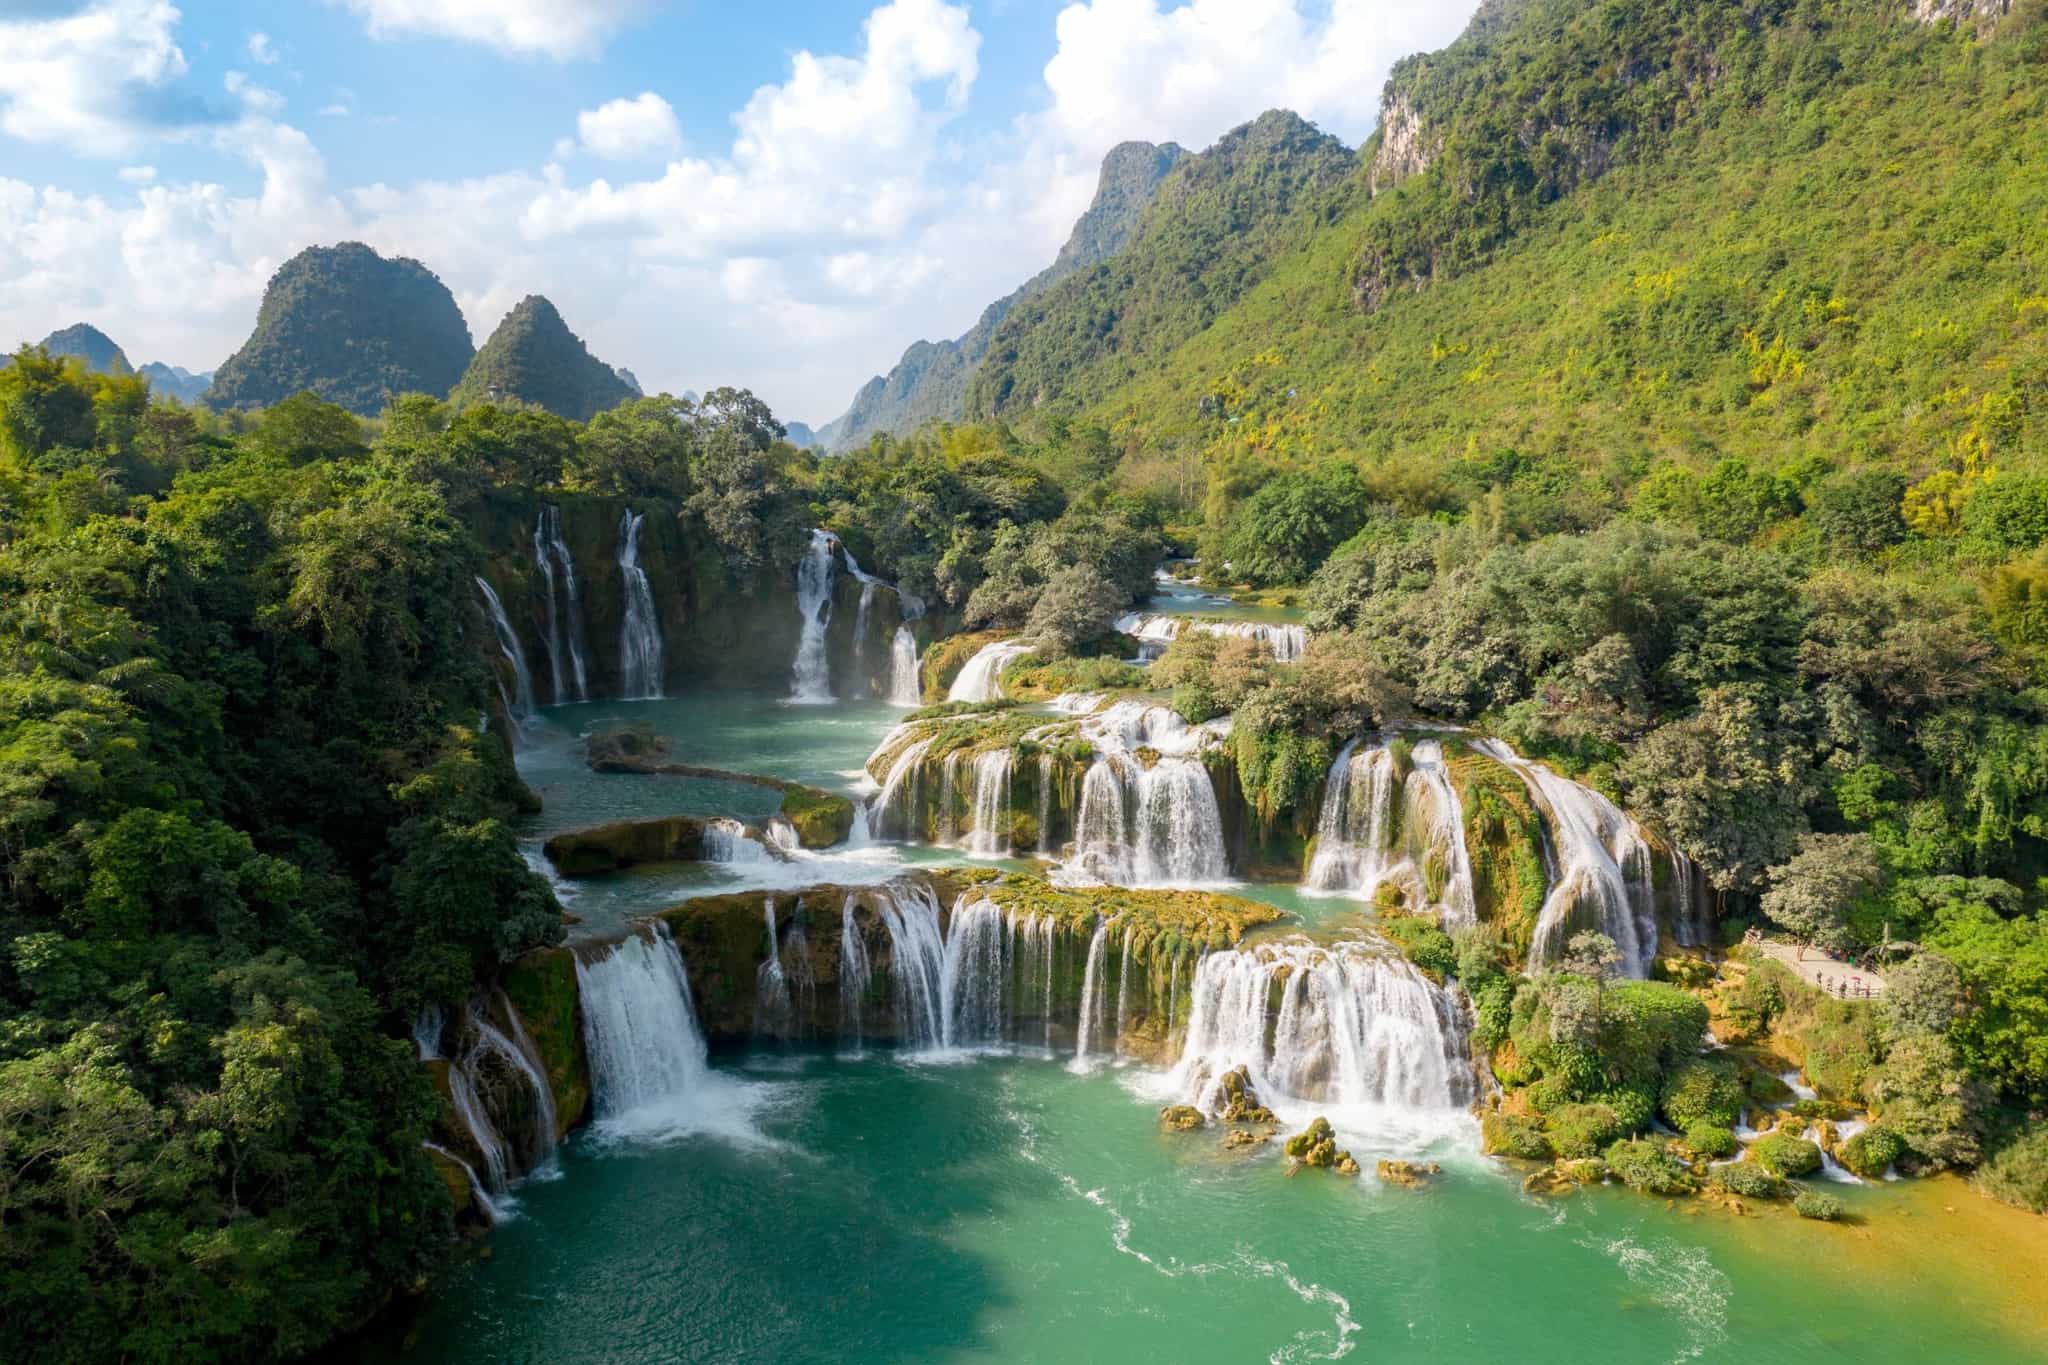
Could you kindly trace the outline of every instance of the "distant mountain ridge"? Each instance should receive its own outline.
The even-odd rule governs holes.
[[[429,268],[410,258],[386,258],[360,242],[344,242],[333,247],[309,247],[286,262],[269,281],[251,338],[216,372],[206,400],[215,408],[261,409],[307,390],[360,416],[376,416],[392,397],[412,391],[444,397],[461,381],[475,354],[468,327],[450,291]]]
[[[210,386],[212,379],[212,371],[195,373],[159,362],[151,362],[141,367],[140,372],[149,383],[153,392],[177,398],[181,403],[192,404],[201,400]]]
[[[1075,272],[1093,266],[1120,251],[1165,178],[1188,154],[1179,145],[1131,141],[1114,146],[1103,160],[1095,198],[1077,222],[1053,263],[1013,292],[988,306],[969,333],[951,341],[913,343],[887,375],[875,377],[862,387],[847,412],[815,432],[815,439],[831,451],[859,445],[875,432],[903,432],[934,418],[953,419],[963,415],[967,385],[998,327],[1017,304],[1047,290]]]
[[[136,372],[123,349],[104,333],[92,325],[80,322],[51,333],[40,344],[51,355],[79,358],[94,372],[119,377],[126,377]]]
[[[448,395],[457,408],[483,403],[515,400],[537,406],[571,420],[583,421],[639,396],[637,383],[629,384],[619,371],[592,356],[581,339],[571,331],[553,304],[541,295],[530,295],[513,308],[475,356],[461,380]]]

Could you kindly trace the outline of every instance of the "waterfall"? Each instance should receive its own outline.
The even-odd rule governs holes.
[[[1125,885],[1132,879],[1129,856],[1129,838],[1124,801],[1124,783],[1111,759],[1098,756],[1085,773],[1075,817],[1074,844],[1071,856],[1056,880]]]
[[[861,590],[856,617],[853,660],[855,684],[861,695],[870,695],[871,683],[864,668],[866,639],[873,597],[879,581],[861,574]]]
[[[1112,1051],[1116,1048],[1125,1034],[1129,1016],[1132,958],[1135,924],[1126,925],[1121,947],[1115,1033],[1112,1043]]]
[[[1051,818],[1053,785],[1055,780],[1055,762],[1052,754],[1048,752],[1040,755],[1038,779],[1039,783],[1036,814],[1038,833],[1036,848],[1039,853],[1050,853],[1053,847]]]
[[[450,1062],[448,1076],[452,1106],[484,1161],[487,1189],[503,1191],[512,1179],[545,1159],[555,1146],[556,1131],[554,1097],[536,1052],[509,1000],[494,988],[491,996],[474,999],[463,1011],[461,1054]],[[497,1125],[485,1095],[502,1093],[505,1078],[515,1078],[533,1097],[533,1130],[516,1140]],[[511,1030],[509,1035],[492,1024],[488,1011],[495,1002]]]
[[[621,632],[621,689],[624,699],[658,699],[663,696],[664,668],[664,648],[651,586],[639,562],[639,540],[645,516],[633,513],[630,508],[623,511],[619,529],[618,563],[625,602]]]
[[[1307,632],[1304,626],[1250,621],[1219,621],[1160,614],[1132,612],[1119,617],[1114,624],[1114,630],[1139,640],[1142,658],[1154,658],[1185,631],[1190,630],[1219,637],[1257,640],[1265,645],[1277,663],[1299,662],[1306,652]]]
[[[562,535],[559,506],[544,503],[533,534],[534,558],[543,578],[547,594],[548,649],[555,704],[589,700],[580,595],[573,557]],[[558,585],[562,599],[558,604]]]
[[[1004,694],[1000,685],[1000,674],[1011,662],[1032,651],[1032,646],[1016,641],[998,641],[983,647],[962,667],[947,695],[947,702],[984,703],[1003,699]]]
[[[961,897],[950,917],[941,978],[943,1046],[954,1047],[995,1044],[1006,1040],[1008,1033],[1008,997],[1012,933],[1008,914],[985,897]]]
[[[536,1127],[534,1160],[538,1161],[553,1151],[556,1144],[557,1120],[554,1094],[538,1050],[525,1029],[521,1017],[501,988],[493,987],[494,997],[508,1024],[509,1035],[499,1033],[486,1022],[480,1023],[480,1031],[486,1031],[494,1047],[498,1047],[522,1074],[536,1097]]]
[[[1561,959],[1574,929],[1593,928],[1611,937],[1621,952],[1623,976],[1646,979],[1658,942],[1649,847],[1638,826],[1601,794],[1558,775],[1544,765],[1527,761],[1498,741],[1484,740],[1473,746],[1518,774],[1545,811],[1559,866],[1540,913],[1528,957],[1531,967]]]
[[[849,1051],[859,1053],[862,1047],[864,998],[872,979],[872,968],[865,939],[856,918],[858,895],[850,892],[843,902],[838,976],[842,1021],[842,1042],[851,1041]]]
[[[1075,1069],[1086,1069],[1090,1053],[1099,1051],[1106,984],[1102,979],[1104,974],[1109,921],[1105,919],[1098,921],[1091,939],[1085,966],[1074,1059],[1070,1066]]]
[[[732,864],[757,864],[770,861],[770,855],[765,845],[750,835],[745,826],[736,820],[721,817],[706,821],[702,839],[702,862]]]
[[[767,955],[757,970],[757,994],[754,1024],[756,1036],[768,1033],[786,1036],[794,1022],[794,1009],[781,957],[781,948],[778,940],[774,897],[770,894],[764,902],[767,942]]]
[[[1357,741],[1347,744],[1331,767],[1318,820],[1316,850],[1304,879],[1304,887],[1373,899],[1382,885],[1399,886],[1413,911],[1437,904],[1444,929],[1458,929],[1476,922],[1476,904],[1461,805],[1438,741],[1424,740],[1413,746],[1407,776],[1399,776],[1393,752],[1383,745],[1362,749]]]
[[[828,704],[833,701],[827,643],[827,630],[831,616],[835,539],[823,530],[812,530],[808,551],[799,565],[797,577],[797,608],[802,622],[798,648],[793,667],[791,701],[801,704]]]
[[[510,694],[505,693],[501,679],[499,684],[501,698],[508,714],[516,725],[523,723],[534,714],[534,694],[531,674],[518,636],[507,617],[498,595],[484,578],[477,576],[474,580],[497,638],[503,657],[512,667],[516,689]]]
[[[1004,748],[977,755],[973,764],[972,825],[964,849],[972,855],[984,857],[1007,857],[1014,851],[1008,812],[1014,766],[1011,750]]]
[[[962,751],[955,750],[946,754],[940,764],[940,788],[936,824],[936,841],[941,844],[951,844],[957,835],[956,796],[957,792],[956,777]]]
[[[1457,1112],[1473,1100],[1476,1079],[1467,1056],[1463,1007],[1398,954],[1368,943],[1348,942],[1325,948],[1304,939],[1203,956],[1195,969],[1186,1042],[1170,1083],[1184,1100],[1214,1112],[1218,1107],[1220,1076],[1242,1066],[1262,1100],[1293,1121],[1311,1109]],[[1274,984],[1281,983],[1277,1009],[1272,1002]]]
[[[423,1062],[442,1058],[440,1045],[445,1023],[445,1012],[442,1006],[433,1004],[423,1007],[415,1022],[412,1033],[419,1059]]]
[[[683,961],[665,925],[659,923],[587,961],[579,956],[576,964],[594,1105],[600,1120],[618,1121],[675,1107],[704,1085],[709,1074],[706,1043],[698,1025]]]
[[[911,841],[922,837],[917,787],[923,760],[933,741],[930,736],[907,745],[894,761],[879,791],[869,803],[871,828],[876,835],[887,837],[891,834],[890,817],[902,805],[900,837]]]
[[[501,1191],[509,1184],[513,1159],[506,1142],[493,1123],[477,1091],[473,1072],[468,1065],[451,1065],[448,1074],[451,1106],[471,1138],[485,1164],[486,1184],[490,1190]]]
[[[919,654],[914,634],[907,624],[899,624],[893,640],[889,702],[897,707],[914,708],[922,706]]]
[[[422,1141],[422,1148],[438,1155],[460,1167],[467,1177],[473,1198],[484,1214],[488,1222],[494,1225],[501,1221],[502,1212],[498,1203],[494,1201],[479,1178],[474,1168],[457,1154],[440,1145],[430,1141]]]
[[[943,1046],[945,1037],[944,980],[945,951],[936,896],[921,882],[899,882],[881,889],[881,916],[891,939],[891,981],[899,1037],[907,1044],[923,1047]]]
[[[1207,765],[1195,758],[1163,758],[1138,775],[1138,807],[1136,825],[1136,885],[1164,887],[1216,884],[1228,881],[1229,868],[1221,819]]]

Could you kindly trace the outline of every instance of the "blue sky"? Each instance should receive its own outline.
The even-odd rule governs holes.
[[[479,344],[518,297],[545,292],[603,359],[632,368],[651,389],[750,385],[786,417],[822,423],[915,338],[963,332],[982,306],[1046,264],[1089,197],[1102,151],[1130,137],[1199,147],[1267,107],[1291,107],[1354,144],[1371,133],[1387,66],[1405,52],[1442,45],[1464,25],[1473,0],[1045,0],[711,3],[707,0],[279,0],[0,0],[0,343],[33,338],[80,319],[103,327],[133,358],[211,369],[245,337],[269,273],[303,246],[351,238],[426,261],[454,290]]]

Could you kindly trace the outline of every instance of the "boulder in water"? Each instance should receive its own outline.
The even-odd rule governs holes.
[[[1429,1179],[1440,1174],[1442,1169],[1439,1163],[1381,1159],[1376,1164],[1376,1174],[1382,1182],[1406,1188],[1419,1188],[1428,1183]]]
[[[1245,1128],[1232,1128],[1223,1139],[1221,1145],[1225,1150],[1240,1151],[1249,1151],[1265,1145],[1271,1141],[1271,1134],[1255,1132]]]
[[[1284,1147],[1288,1157],[1305,1166],[1329,1169],[1341,1169],[1341,1164],[1348,1164],[1349,1170],[1343,1173],[1356,1174],[1358,1168],[1348,1152],[1336,1147],[1334,1131],[1326,1118],[1317,1116],[1304,1131],[1288,1139]]]
[[[1239,1067],[1225,1073],[1218,1082],[1224,1098],[1222,1117],[1226,1122],[1277,1124],[1277,1116],[1268,1108],[1261,1104],[1255,1091],[1252,1087],[1246,1069]]]
[[[1168,1131],[1191,1131],[1206,1126],[1206,1120],[1199,1110],[1190,1105],[1168,1105],[1160,1111],[1159,1121],[1162,1129]]]

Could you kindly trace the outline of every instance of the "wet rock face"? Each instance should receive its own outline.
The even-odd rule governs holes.
[[[1376,1175],[1382,1182],[1405,1188],[1419,1188],[1441,1173],[1441,1166],[1434,1162],[1416,1162],[1381,1159],[1376,1164]]]
[[[1267,1107],[1261,1104],[1244,1068],[1240,1067],[1224,1074],[1219,1083],[1224,1099],[1222,1117],[1226,1122],[1243,1123],[1277,1124],[1277,1116]]]
[[[1169,1105],[1161,1109],[1159,1121],[1163,1131],[1192,1131],[1206,1126],[1206,1120],[1199,1110],[1190,1105]]]

